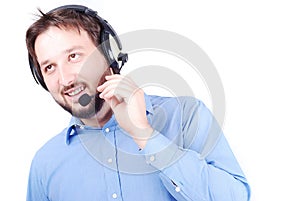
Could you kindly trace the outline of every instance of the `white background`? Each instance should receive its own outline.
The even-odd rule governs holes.
[[[219,73],[224,86],[226,98],[226,118],[223,130],[251,185],[253,201],[278,200],[299,200],[298,186],[299,176],[299,144],[298,140],[300,120],[299,94],[300,40],[300,7],[297,1],[287,0],[254,0],[250,1],[240,0],[216,1],[193,0],[189,1],[161,0],[141,1],[137,0],[119,1],[114,0],[84,1],[68,1],[30,0],[20,4],[14,1],[6,1],[1,10],[1,95],[1,127],[0,156],[2,161],[0,175],[0,200],[25,200],[28,174],[31,160],[35,152],[50,138],[59,132],[69,122],[69,115],[63,111],[41,87],[37,86],[31,76],[28,64],[25,43],[25,31],[33,21],[37,6],[46,11],[62,4],[82,3],[98,11],[99,15],[107,19],[120,34],[140,29],[151,28],[169,30],[185,36],[197,43],[208,55],[213,62]],[[209,97],[200,93],[200,98],[209,103]],[[161,61],[155,61],[157,65]]]

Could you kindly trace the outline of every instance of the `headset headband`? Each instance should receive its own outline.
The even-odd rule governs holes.
[[[48,14],[58,10],[65,9],[71,9],[81,13],[85,13],[85,14],[95,18],[99,21],[101,27],[100,36],[100,46],[103,52],[103,53],[114,73],[119,73],[123,65],[127,62],[128,58],[128,57],[127,53],[123,53],[121,52],[122,48],[122,45],[120,40],[118,36],[114,30],[108,22],[99,16],[98,17],[97,12],[87,7],[80,5],[64,5],[51,10],[46,14]],[[48,89],[40,72],[38,72],[38,68],[34,66],[33,58],[28,53],[29,59],[29,63],[32,74],[36,82],[41,85],[44,89],[48,91]],[[117,60],[114,56],[111,47],[109,37],[111,35],[115,41],[120,52],[117,57]],[[122,62],[120,67],[118,61]]]

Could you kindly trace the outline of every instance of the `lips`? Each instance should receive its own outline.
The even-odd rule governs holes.
[[[69,96],[72,97],[73,97],[81,93],[84,89],[84,87],[82,86],[77,86],[79,87],[75,87],[70,89],[66,91],[65,92],[64,94]]]

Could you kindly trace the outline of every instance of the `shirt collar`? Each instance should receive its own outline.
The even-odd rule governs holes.
[[[76,127],[82,127],[85,125],[80,121],[81,120],[75,117],[73,115],[66,130],[66,144],[69,145],[71,136],[78,134],[76,132]]]
[[[146,94],[144,94],[146,106],[146,112],[152,114],[153,114],[153,108],[150,96]]]
[[[72,117],[66,130],[66,144],[68,145],[70,144],[70,140],[71,136],[75,135],[77,134],[76,129],[78,127],[83,129],[85,126],[81,120],[79,118],[72,116]],[[146,107],[146,111],[147,115],[150,114],[152,115],[153,113],[153,107],[151,102],[151,98],[146,94],[144,94]],[[108,123],[112,123],[112,121],[116,123],[114,117],[112,117],[109,121]]]

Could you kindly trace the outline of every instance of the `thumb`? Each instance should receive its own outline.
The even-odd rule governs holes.
[[[112,96],[110,99],[106,100],[109,104],[112,110],[114,110],[122,101],[117,98],[116,96]]]

